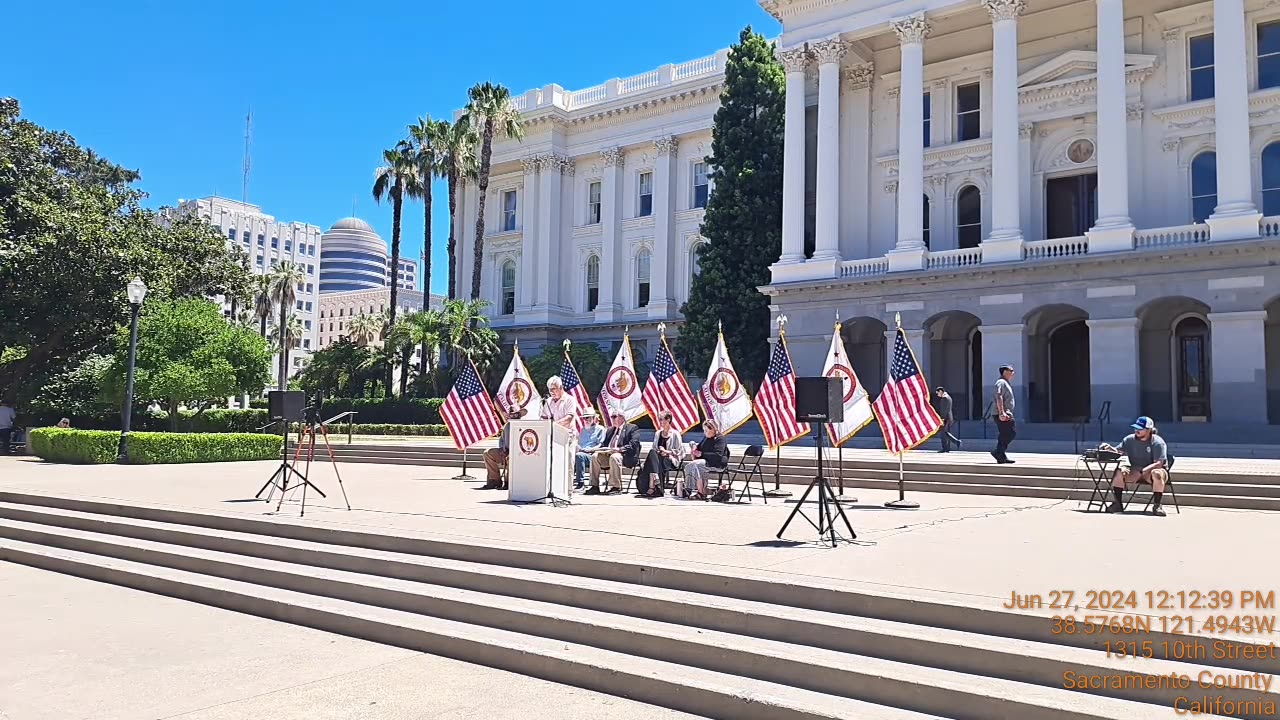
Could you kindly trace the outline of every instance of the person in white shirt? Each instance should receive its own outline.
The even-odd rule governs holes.
[[[0,400],[0,455],[6,455],[10,454],[14,424],[16,419],[16,411],[6,402]]]
[[[550,396],[544,403],[544,407],[541,415],[542,419],[550,419],[571,431],[575,431],[577,413],[579,409],[577,401],[570,395],[564,392],[562,379],[558,376],[551,376],[546,383]]]

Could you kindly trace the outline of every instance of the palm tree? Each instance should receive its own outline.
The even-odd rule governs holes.
[[[414,344],[419,345],[423,348],[419,366],[419,374],[425,376],[429,368],[436,365],[435,358],[436,350],[441,344],[448,331],[445,315],[442,311],[429,309],[406,316],[405,321]]]
[[[390,197],[393,211],[393,221],[390,266],[390,319],[394,321],[397,307],[401,233],[403,203],[408,189],[414,181],[416,172],[413,150],[407,141],[401,141],[392,149],[383,151],[384,165],[377,169],[372,192],[375,201],[380,203],[384,197]]]
[[[493,139],[499,133],[516,140],[521,140],[523,136],[519,113],[514,107],[510,91],[503,86],[487,82],[473,86],[469,91],[469,102],[465,114],[470,120],[471,125],[480,133],[481,141],[478,176],[478,196],[473,265],[471,284],[471,298],[479,301],[485,225],[485,207],[491,167]]]
[[[296,301],[297,286],[305,280],[305,267],[291,261],[283,261],[271,274],[271,297],[279,306],[279,331],[275,337],[280,343],[280,356],[278,390],[285,390],[287,386],[288,367],[287,363],[288,347],[285,343],[287,335],[288,313]]]
[[[411,358],[415,345],[410,326],[410,319],[420,313],[416,312],[409,312],[390,327],[383,341],[383,348],[387,351],[390,358],[400,366],[401,370],[399,386],[400,397],[406,396],[409,376],[412,369]]]
[[[435,177],[441,173],[440,155],[437,149],[439,140],[443,133],[447,133],[450,126],[449,122],[432,120],[429,115],[426,119],[419,117],[417,123],[407,127],[414,156],[416,173],[414,182],[409,189],[409,196],[422,199],[424,203],[424,228],[423,267],[421,275],[424,279],[424,287],[423,310],[429,309],[431,270],[433,189],[432,184]]]
[[[270,339],[280,345],[282,354],[282,367],[288,368],[289,350],[301,342],[304,335],[304,329],[302,321],[293,313],[289,313],[285,319],[283,334],[279,327],[272,327]]]
[[[256,275],[254,279],[254,316],[258,319],[260,326],[260,335],[265,339],[267,335],[266,324],[272,313],[273,305],[273,277],[269,275]]]
[[[449,233],[447,245],[448,279],[447,298],[457,298],[456,237],[457,190],[464,180],[475,180],[477,176],[476,157],[476,148],[478,137],[468,118],[464,116],[451,124],[442,123],[440,132],[435,141],[439,170],[447,180],[448,193]]]
[[[367,347],[380,333],[382,329],[382,322],[375,316],[363,314],[347,322],[347,337],[355,344],[360,347]]]
[[[484,310],[491,304],[484,300],[467,300],[453,299],[445,301],[442,314],[444,323],[445,340],[449,347],[451,366],[456,368],[459,356],[463,356],[480,365],[484,365],[498,351],[498,336],[488,325],[488,320]]]

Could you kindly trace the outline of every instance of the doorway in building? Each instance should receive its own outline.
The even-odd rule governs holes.
[[[1209,372],[1207,359],[1209,327],[1203,318],[1191,316],[1180,320],[1175,327],[1174,337],[1176,365],[1175,369],[1176,411],[1178,419],[1185,422],[1207,421],[1210,415],[1209,392]]]
[[[1087,418],[1091,415],[1089,331],[1085,320],[1075,320],[1060,325],[1048,334],[1049,409],[1051,422],[1075,422],[1082,418]]]
[[[969,418],[974,419],[980,419],[984,417],[984,384],[982,358],[982,331],[976,327],[971,332],[969,342],[969,385],[970,410]]]
[[[1093,226],[1097,218],[1097,173],[1084,174],[1048,179],[1046,183],[1046,239],[1082,236]]]

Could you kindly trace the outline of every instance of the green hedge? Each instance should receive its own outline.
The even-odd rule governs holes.
[[[257,460],[279,459],[281,452],[281,437],[272,435],[241,433],[183,433],[131,432],[129,440],[129,464],[157,464]],[[29,432],[32,454],[49,461],[83,464],[102,464],[116,462],[120,433],[111,431],[46,428],[38,428]]]
[[[30,453],[45,460],[56,462],[79,464],[95,464],[114,463],[117,458],[120,435],[119,431],[61,429],[57,428],[38,428],[31,430],[28,434]]]
[[[359,423],[421,425],[441,424],[442,421],[439,410],[444,401],[442,398],[401,398],[379,399],[357,398],[329,398],[324,401],[322,415],[326,419],[347,411],[354,411],[358,413],[355,419]]]
[[[444,436],[448,435],[447,425],[441,424],[419,425],[385,424],[366,424],[356,423],[352,434],[363,435]],[[346,434],[346,425],[334,425],[329,428],[330,436],[340,436]]]
[[[159,464],[267,460],[281,458],[282,439],[278,436],[247,433],[142,433],[130,433],[129,446],[129,464]]]
[[[327,419],[350,410],[356,411],[355,422],[365,425],[433,426],[443,423],[439,411],[444,399],[394,398],[389,400],[377,399],[328,399],[323,406],[322,419]],[[185,433],[255,433],[277,431],[277,426],[261,430],[271,422],[265,409],[255,407],[248,409],[211,408],[200,414],[182,410],[177,431]],[[74,429],[120,430],[120,413],[114,410],[102,415],[68,415]],[[133,431],[168,432],[170,425],[166,412],[152,413],[136,408],[132,418]],[[25,412],[19,413],[19,423],[29,427],[52,426],[64,415],[54,412]],[[430,432],[407,431],[403,433],[383,433],[373,432],[365,434],[434,434]]]

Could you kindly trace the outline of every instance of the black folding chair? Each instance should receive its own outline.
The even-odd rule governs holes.
[[[764,452],[763,447],[759,445],[750,445],[744,452],[737,467],[723,471],[729,478],[730,491],[734,483],[741,477],[745,483],[742,488],[737,494],[735,501],[740,503],[744,497],[748,500],[754,499],[750,483],[753,478],[757,478],[760,484],[761,496],[767,505],[767,498],[764,478],[760,468]]]
[[[1167,474],[1166,489],[1173,501],[1176,513],[1180,515],[1180,507],[1177,499],[1172,470],[1176,458],[1170,453],[1166,453],[1165,467]],[[1150,487],[1147,483],[1137,482],[1127,501],[1122,508],[1126,510],[1130,505],[1143,487]],[[1147,512],[1150,508],[1154,499],[1154,492],[1148,492],[1146,503],[1143,508],[1143,512]]]

